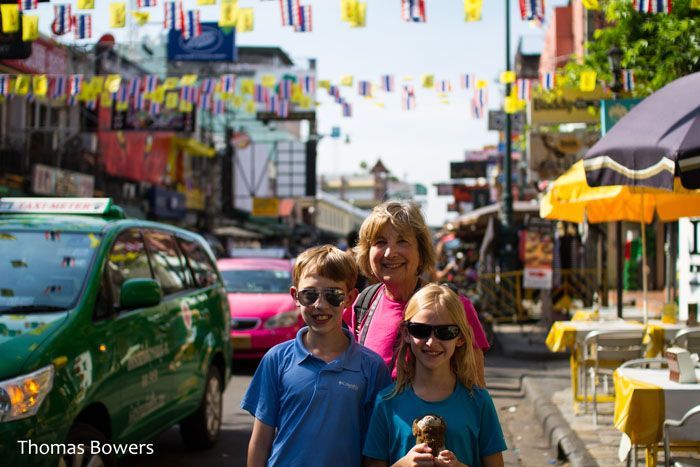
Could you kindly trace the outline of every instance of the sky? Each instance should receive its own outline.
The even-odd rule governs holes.
[[[313,7],[313,32],[296,33],[281,24],[279,3],[275,0],[239,0],[239,7],[255,7],[255,29],[251,32],[239,34],[235,40],[241,46],[279,46],[300,66],[305,67],[308,58],[316,58],[318,79],[327,79],[337,83],[344,74],[378,83],[381,74],[394,74],[397,91],[390,94],[376,92],[372,100],[357,95],[357,88],[341,88],[342,95],[353,104],[353,117],[344,119],[340,106],[334,103],[322,89],[318,92],[317,124],[320,135],[329,135],[332,127],[340,127],[343,138],[322,137],[318,147],[317,172],[326,175],[361,173],[360,164],[365,161],[371,167],[379,157],[394,176],[411,183],[420,183],[429,187],[425,217],[430,225],[441,225],[457,215],[446,211],[452,197],[438,197],[433,183],[449,182],[449,162],[464,160],[464,151],[497,144],[498,134],[487,129],[487,119],[473,119],[469,104],[473,92],[461,89],[458,83],[461,74],[470,73],[489,82],[489,109],[499,108],[502,103],[503,86],[498,84],[498,76],[505,68],[505,0],[484,0],[482,21],[464,23],[462,0],[426,0],[427,23],[406,23],[401,20],[400,0],[367,0],[367,20],[365,28],[353,28],[340,20],[340,0],[300,0]],[[521,35],[543,38],[545,29],[521,20],[517,0],[510,0],[511,18],[511,61]],[[115,33],[119,42],[134,40],[121,31],[107,29],[106,0],[96,0],[97,7],[93,21],[93,38],[107,32]],[[435,90],[422,90],[420,77],[425,74],[433,74],[436,80],[450,80],[453,90],[444,104]],[[408,112],[402,111],[400,85],[410,76],[416,91],[416,110]],[[139,30],[138,36],[155,35],[162,31],[162,0],[156,8],[148,9],[155,24]],[[184,0],[184,9],[200,8],[203,21],[217,19],[219,6],[197,7],[196,0]],[[41,30],[47,31],[54,12],[48,4],[40,4]],[[569,0],[547,0],[547,20],[553,7],[566,5]]]

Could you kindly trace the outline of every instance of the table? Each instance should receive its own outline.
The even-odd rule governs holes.
[[[633,444],[646,446],[646,466],[656,466],[657,444],[663,440],[663,423],[666,418],[680,420],[687,411],[700,403],[700,383],[690,384],[680,384],[669,380],[669,370],[665,369],[618,368],[613,375],[616,396],[614,414],[614,426],[629,436]],[[684,432],[676,431],[673,438],[698,441],[697,425]],[[696,369],[696,376],[700,381],[700,369]]]

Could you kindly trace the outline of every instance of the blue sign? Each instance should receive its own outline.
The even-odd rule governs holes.
[[[623,99],[601,100],[601,134],[605,135],[612,127],[618,121],[643,99],[637,98],[626,98],[628,99]]]
[[[204,22],[200,25],[202,30],[201,35],[185,40],[180,30],[169,30],[167,52],[169,61],[220,62],[233,62],[237,61],[237,52],[235,42],[235,28],[227,28],[223,30],[214,22]]]

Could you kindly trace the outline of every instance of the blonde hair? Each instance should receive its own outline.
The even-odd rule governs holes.
[[[472,345],[473,339],[472,331],[467,321],[464,307],[460,297],[447,286],[434,284],[428,284],[412,296],[406,307],[401,331],[402,335],[397,352],[397,374],[396,385],[387,398],[391,398],[402,392],[413,380],[415,376],[416,358],[411,349],[410,344],[402,337],[407,333],[405,324],[421,310],[426,308],[448,313],[451,321],[459,327],[461,337],[464,341],[463,345],[456,347],[450,361],[450,366],[458,381],[468,389],[479,385],[477,377],[478,372],[474,349]]]
[[[378,280],[371,269],[370,256],[370,250],[372,245],[377,239],[383,227],[390,224],[399,234],[405,237],[412,237],[416,239],[420,261],[416,273],[419,277],[425,273],[431,277],[434,270],[436,261],[436,255],[430,231],[420,210],[416,203],[403,201],[388,201],[375,207],[369,217],[367,217],[361,226],[357,243],[353,250],[360,272],[370,279]]]
[[[293,284],[296,288],[304,275],[316,274],[334,281],[345,283],[347,287],[346,291],[352,290],[355,286],[358,275],[357,267],[352,256],[331,245],[323,245],[312,247],[299,254],[295,262],[293,270]]]

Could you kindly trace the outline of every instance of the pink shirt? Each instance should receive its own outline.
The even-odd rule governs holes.
[[[403,319],[403,313],[407,302],[394,301],[383,292],[385,286],[381,286],[375,297],[382,296],[373,317],[365,339],[364,345],[379,354],[390,368],[398,336],[399,327]],[[469,299],[461,295],[459,296],[464,306],[468,323],[472,329],[474,339],[473,346],[484,351],[488,350],[489,346],[484,332],[479,321],[477,313]],[[343,319],[352,330],[355,317],[354,309],[354,305],[344,310]]]

